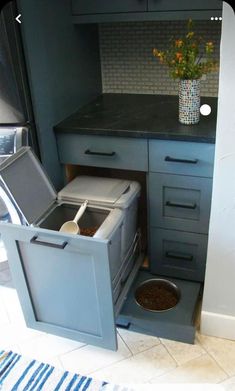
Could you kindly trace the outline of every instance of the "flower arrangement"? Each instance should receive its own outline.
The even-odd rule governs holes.
[[[175,79],[200,79],[202,75],[211,72],[216,71],[218,68],[217,60],[213,59],[212,54],[214,50],[214,45],[212,41],[205,42],[201,36],[197,36],[193,30],[192,32],[193,22],[190,18],[187,24],[187,31],[185,36],[177,39],[171,38],[170,43],[170,48],[165,51],[160,51],[154,47],[153,51],[153,55],[159,59],[160,63],[167,65],[170,69],[170,75]]]

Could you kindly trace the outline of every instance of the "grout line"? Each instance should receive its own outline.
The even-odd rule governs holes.
[[[60,355],[59,355],[57,356],[56,357],[56,358],[59,362],[63,370],[65,371],[67,369],[65,369],[63,364],[60,358]]]
[[[226,379],[232,376],[230,375],[229,375],[227,371],[222,367],[212,355],[208,350],[207,353],[211,358],[218,366],[225,374],[227,377],[227,378],[223,380],[228,380]]]
[[[133,353],[126,342],[120,334],[118,330],[117,331],[117,327],[116,329],[117,333],[123,342],[124,344],[127,348],[131,354],[132,358],[134,355]]]
[[[152,336],[152,337],[156,338],[158,342],[157,342],[153,345],[149,347],[147,347],[140,351],[136,353],[134,353],[132,352],[130,346],[129,348],[128,344],[123,338],[119,332],[118,330],[118,333],[121,338],[131,352],[132,354],[132,356],[134,356],[138,354],[146,351],[150,349],[160,345],[161,343],[160,338],[155,336]],[[145,334],[142,335],[146,336],[150,336],[151,337],[151,335]],[[141,334],[143,333],[139,333]]]
[[[169,350],[168,348],[164,343],[164,341],[163,343],[161,338],[160,337],[160,342],[162,345],[166,350],[171,357],[175,362],[176,363],[176,367],[179,367],[180,365]]]
[[[203,346],[203,345],[200,341],[200,339],[198,339],[199,345],[205,350],[206,354],[208,354],[211,358],[219,367],[228,377],[232,377],[231,376],[221,365],[215,358],[210,351],[210,348],[205,347],[207,346]]]

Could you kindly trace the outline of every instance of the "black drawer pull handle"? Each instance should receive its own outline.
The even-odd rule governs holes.
[[[183,159],[173,158],[169,156],[166,156],[165,159],[165,161],[172,162],[181,163],[196,164],[198,163],[198,159]]]
[[[129,329],[131,325],[131,323],[129,322],[126,324],[122,324],[116,323],[116,326],[119,328],[125,329]]]
[[[42,241],[38,240],[38,236],[33,236],[35,237],[31,238],[30,243],[39,245],[51,247],[53,248],[64,249],[68,243],[69,242],[64,241],[62,244],[58,244]]]
[[[171,207],[178,207],[187,209],[191,209],[195,210],[196,209],[197,205],[196,203],[192,204],[188,203],[183,203],[175,202],[167,201],[165,205]]]
[[[180,253],[171,251],[167,251],[165,254],[165,255],[167,258],[171,258],[180,260],[191,261],[193,260],[193,255],[181,254]]]
[[[106,156],[110,157],[115,156],[116,152],[112,151],[113,152],[100,152],[90,151],[88,148],[84,153],[88,155],[104,156]]]

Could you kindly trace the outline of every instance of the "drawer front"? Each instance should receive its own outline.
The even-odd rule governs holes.
[[[208,178],[201,178],[185,176],[165,174],[151,173],[149,175],[149,196],[150,200],[149,207],[150,222],[151,226],[187,231],[192,232],[207,233],[208,231],[212,185],[212,180]]]
[[[1,227],[1,233],[9,255],[9,263],[27,325],[38,330],[83,342],[115,350],[117,346],[111,280],[110,281],[109,250],[107,240],[93,239],[78,235],[65,234],[40,228],[20,226],[8,223]]]
[[[67,134],[62,133],[57,135],[58,150],[60,162],[64,164],[79,164],[89,166],[104,167],[126,169],[144,171],[148,171],[147,140],[144,140],[129,138],[98,136]]]
[[[214,144],[175,141],[155,140],[149,140],[149,170],[153,172],[158,172],[178,174],[206,177],[213,177],[214,146]]]
[[[116,1],[104,0],[72,0],[72,8],[73,14],[90,14],[111,13],[134,12],[140,12],[147,11],[147,0],[120,0]]]
[[[168,11],[173,10],[171,11],[182,10],[195,10],[216,9],[221,9],[221,3],[223,3],[216,0],[197,0],[197,1],[193,3],[187,0],[148,0],[148,11]]]
[[[151,228],[150,233],[150,268],[152,273],[196,281],[203,281],[204,279],[207,250],[207,235],[189,233],[155,228]]]

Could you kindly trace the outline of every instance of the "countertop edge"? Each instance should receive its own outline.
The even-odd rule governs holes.
[[[156,133],[149,131],[139,131],[117,130],[100,129],[78,128],[63,128],[55,125],[54,130],[57,134],[71,134],[96,136],[101,135],[99,136],[118,137],[123,137],[143,139],[155,139],[166,140],[191,142],[204,143],[208,143],[215,144],[215,137],[202,136],[194,135],[184,135],[176,134],[159,133],[161,132]]]

